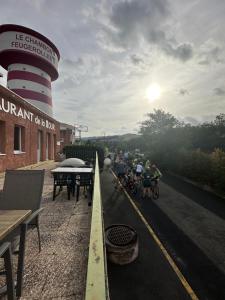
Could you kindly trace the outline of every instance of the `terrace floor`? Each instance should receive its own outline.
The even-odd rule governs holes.
[[[88,249],[90,229],[91,213],[91,207],[88,206],[87,200],[80,194],[80,199],[76,204],[74,197],[67,201],[67,195],[66,190],[56,197],[55,201],[52,201],[52,197],[53,179],[50,172],[57,164],[50,162],[34,168],[39,169],[46,169],[42,206],[44,210],[40,218],[40,225],[42,244],[42,252],[38,252],[37,230],[30,230],[27,235],[23,295],[22,299],[72,299],[79,300],[84,298],[88,257]],[[0,178],[0,187],[1,189],[4,178]]]

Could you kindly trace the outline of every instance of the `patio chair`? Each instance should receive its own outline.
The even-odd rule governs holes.
[[[72,174],[65,174],[55,173],[53,174],[54,178],[54,183],[53,194],[53,198],[52,200],[54,201],[56,197],[60,192],[63,188],[63,186],[66,186],[67,188],[67,192],[68,200],[70,200],[70,195],[71,191],[73,196],[74,196],[75,190],[75,184],[73,176],[70,175]],[[59,189],[58,193],[56,193],[57,187],[59,187]]]
[[[11,210],[9,209],[17,210],[15,209],[25,210],[29,209],[32,210],[32,214],[29,218],[29,225],[34,226],[37,228],[39,244],[39,251],[41,251],[41,246],[39,224],[39,215],[43,208],[40,208],[41,203],[44,180],[44,170],[6,170],[4,184],[2,194],[0,198],[0,209],[4,209]]]
[[[43,186],[44,182],[44,170],[6,170],[4,184],[2,193],[0,199],[0,209],[11,210],[31,210],[32,213],[21,226],[20,232],[14,232],[13,236],[8,238],[12,240],[16,237],[20,236],[19,247],[19,251],[23,252],[23,256],[19,255],[18,266],[18,270],[17,274],[19,274],[18,279],[22,278],[21,274],[23,274],[24,264],[25,239],[27,230],[31,227],[36,227],[38,235],[39,251],[41,251],[41,245],[39,225],[39,216],[43,208],[40,208],[41,203]],[[17,290],[17,296],[21,296],[21,290]],[[18,282],[18,286],[22,286],[22,283]],[[17,250],[14,254],[18,254]]]
[[[16,299],[15,294],[14,283],[12,265],[12,259],[11,244],[8,242],[4,242],[0,247],[0,258],[3,258],[4,260],[4,265],[5,271],[1,271],[0,274],[1,275],[5,275],[6,277],[6,290],[7,296],[9,300],[12,300]],[[5,291],[5,287],[3,287],[2,290]]]
[[[93,192],[93,173],[83,174],[82,173],[76,177],[76,189],[77,187],[76,194],[76,201],[80,200],[79,199],[80,191],[80,187],[83,187],[84,189],[84,193],[86,199],[87,197],[87,192],[89,192],[90,196],[90,198],[88,204],[89,205],[91,205],[92,196]]]

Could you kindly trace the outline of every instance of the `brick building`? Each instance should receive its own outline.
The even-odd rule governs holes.
[[[71,145],[71,144],[75,143],[75,127],[71,125],[64,123],[60,123],[60,149],[62,150],[65,145]]]
[[[0,172],[2,172],[6,169],[12,169],[32,164],[49,159],[55,159],[60,149],[60,123],[50,116],[31,104],[20,96],[6,88],[0,85]]]

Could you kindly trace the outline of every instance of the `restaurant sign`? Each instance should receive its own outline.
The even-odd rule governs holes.
[[[9,101],[7,101],[3,98],[0,98],[0,112],[2,111],[6,113],[8,113],[17,117],[26,120],[30,120],[28,121],[33,122],[36,124],[51,130],[55,130],[55,124],[53,123],[43,119],[31,112],[23,108],[19,107],[13,103]]]

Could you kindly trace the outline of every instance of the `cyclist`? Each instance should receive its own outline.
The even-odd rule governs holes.
[[[151,180],[152,186],[152,190],[154,187],[158,187],[158,183],[160,178],[162,177],[162,173],[160,171],[156,166],[157,165],[153,164],[151,166],[152,177]]]
[[[118,186],[119,188],[119,183],[120,181],[123,186],[125,183],[126,166],[126,165],[123,160],[120,160],[117,166],[117,174],[118,180],[117,180],[115,188],[117,189]]]
[[[137,188],[138,188],[135,180],[134,179],[134,174],[132,170],[133,169],[128,169],[126,174],[125,177],[125,181],[126,187],[131,193],[136,194],[137,192]]]
[[[146,194],[147,194],[148,197],[151,198],[151,179],[153,175],[152,171],[151,170],[149,166],[148,168],[146,168],[144,172],[142,177],[143,191],[142,198],[145,198]]]
[[[136,172],[136,166],[138,162],[138,161],[135,157],[132,162],[132,168],[134,176]]]
[[[149,169],[151,164],[150,160],[147,160],[145,163],[145,169]]]
[[[140,162],[136,165],[136,179],[137,181],[140,180],[141,174],[143,173],[144,167],[143,169],[143,164],[144,163]]]

